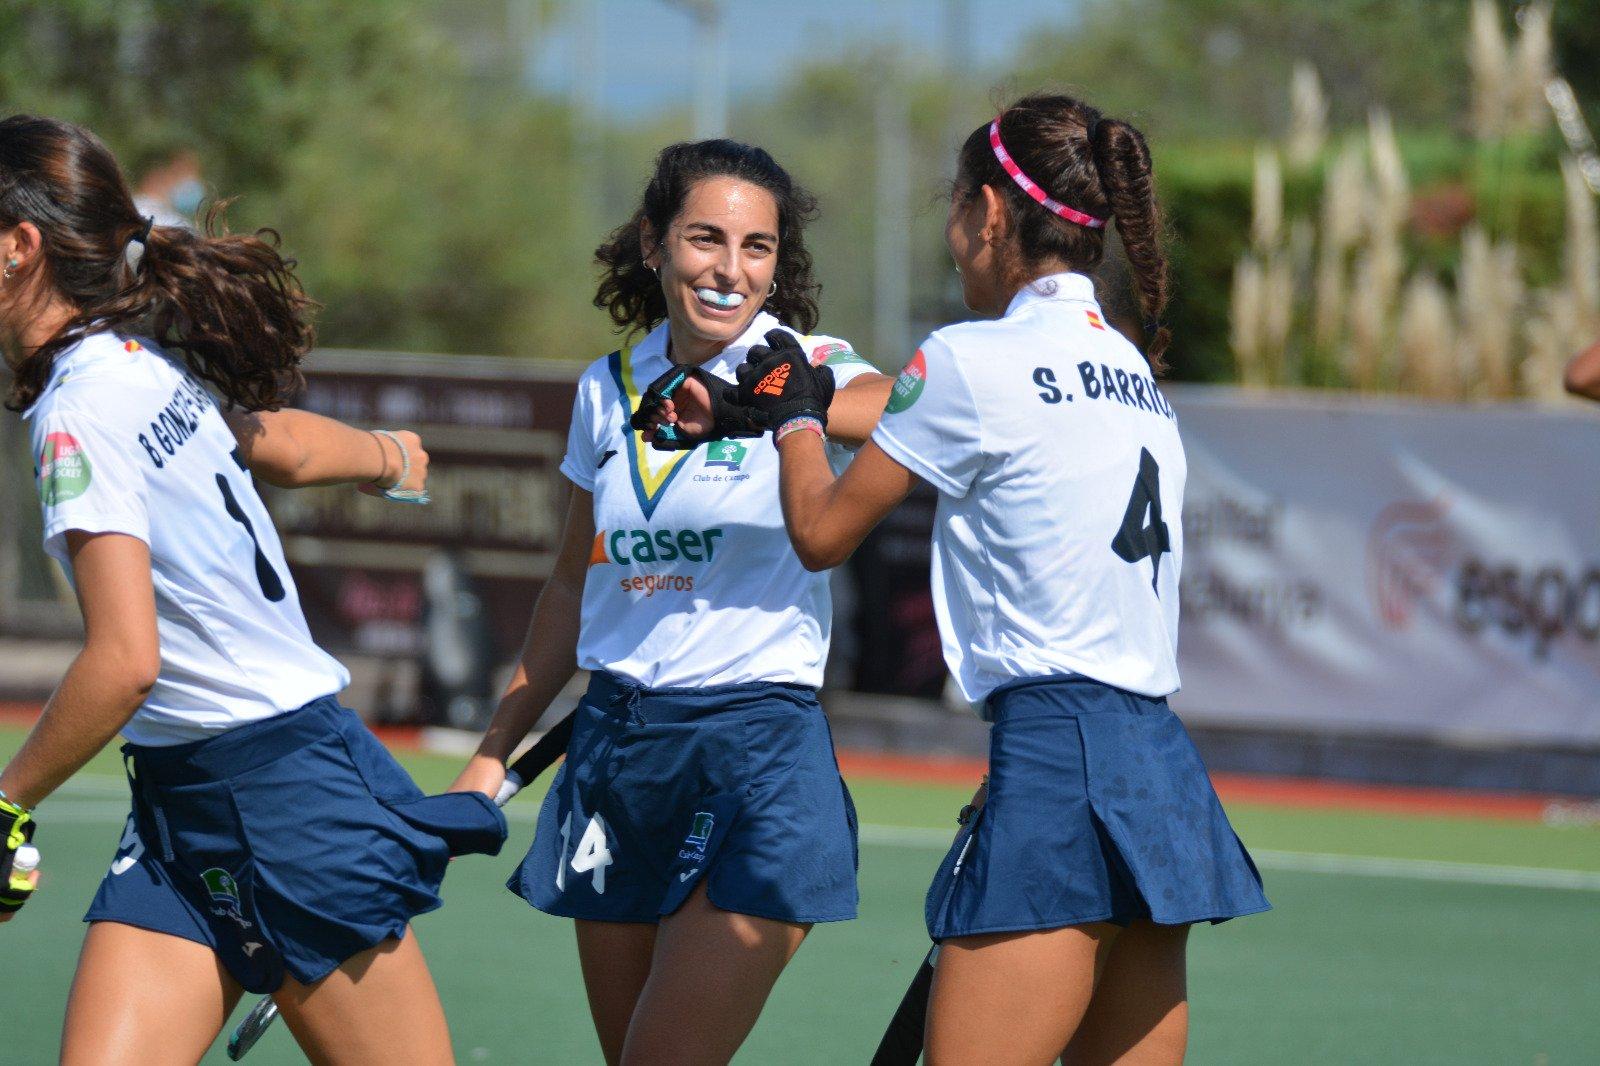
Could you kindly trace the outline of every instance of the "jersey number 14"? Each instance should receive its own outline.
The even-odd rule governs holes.
[[[1159,487],[1159,465],[1148,449],[1141,449],[1139,469],[1121,527],[1110,545],[1117,556],[1130,564],[1149,557],[1153,564],[1152,589],[1159,596],[1157,585],[1161,555],[1171,550],[1169,529],[1163,519]]]

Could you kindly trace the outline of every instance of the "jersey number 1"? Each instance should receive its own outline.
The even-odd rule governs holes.
[[[252,524],[240,504],[226,475],[218,472],[215,476],[216,483],[223,499],[224,506],[230,517],[241,525],[251,540],[254,550],[254,561],[256,574],[261,591],[268,601],[277,602],[285,599],[286,591],[281,579],[262,550]],[[232,455],[236,463],[243,469],[244,464],[236,448]]]
[[[1148,557],[1153,561],[1152,589],[1159,596],[1157,585],[1161,555],[1171,550],[1169,529],[1163,519],[1159,487],[1159,466],[1148,449],[1141,449],[1140,466],[1120,530],[1111,542],[1112,549],[1118,557],[1131,564]]]

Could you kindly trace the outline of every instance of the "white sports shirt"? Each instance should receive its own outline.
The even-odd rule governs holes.
[[[105,333],[90,337],[58,355],[45,391],[26,412],[43,514],[44,547],[73,576],[66,549],[66,531],[128,534],[149,544],[161,660],[158,681],[121,734],[134,744],[167,745],[208,737],[244,723],[273,716],[343,689],[350,679],[346,669],[311,640],[275,529],[240,458],[235,439],[206,390],[182,365],[145,340]]]
[[[665,323],[635,345],[594,362],[580,378],[562,473],[594,496],[595,535],[583,597],[577,662],[586,670],[606,670],[649,688],[702,687],[760,681],[820,686],[832,630],[827,573],[808,573],[797,559],[785,530],[778,491],[780,462],[770,436],[711,442],[689,451],[656,452],[627,423],[644,389],[669,366]],[[799,337],[814,362],[830,365],[840,386],[875,369],[843,342],[823,335]],[[744,334],[701,369],[730,381],[749,348],[782,323],[762,311]],[[849,458],[846,448],[829,447],[836,470]]]
[[[946,661],[966,698],[978,702],[1009,679],[1075,673],[1139,694],[1161,697],[1177,690],[1178,581],[1182,555],[1181,513],[1186,466],[1176,420],[1140,352],[1104,322],[1089,278],[1070,273],[1038,279],[1019,292],[1001,320],[960,323],[934,332],[902,371],[873,439],[887,454],[940,490],[934,534],[933,595]]]

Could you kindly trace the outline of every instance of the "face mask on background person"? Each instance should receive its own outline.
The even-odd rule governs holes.
[[[169,196],[170,205],[177,213],[192,217],[196,215],[204,198],[205,192],[204,186],[198,178],[187,178],[175,186]]]

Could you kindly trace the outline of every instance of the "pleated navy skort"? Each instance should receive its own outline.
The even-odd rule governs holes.
[[[210,739],[163,747],[124,745],[134,804],[116,855],[84,920],[116,922],[188,939],[210,947],[233,977],[250,993],[274,993],[287,975],[306,985],[318,981],[346,960],[386,939],[402,937],[411,918],[441,906],[438,890],[452,855],[497,852],[507,836],[504,816],[481,792],[426,796],[358,717],[329,696],[288,713],[241,726]]]
[[[1168,925],[1221,921],[1270,909],[1257,869],[1227,819],[1193,743],[1165,699],[1141,696],[1075,676],[1019,680],[990,695],[991,745],[988,799],[958,836],[935,877],[926,900],[927,927],[933,940],[977,934],[1050,929],[1099,922],[1126,924],[1140,919]]]
[[[797,685],[753,683],[702,688],[644,689],[608,673],[596,672],[578,708],[567,756],[543,803],[534,843],[507,887],[545,913],[585,920],[652,923],[676,910],[703,880],[711,904],[724,910],[799,924],[853,919],[857,910],[857,835],[854,809],[838,769],[828,725],[814,691]]]

